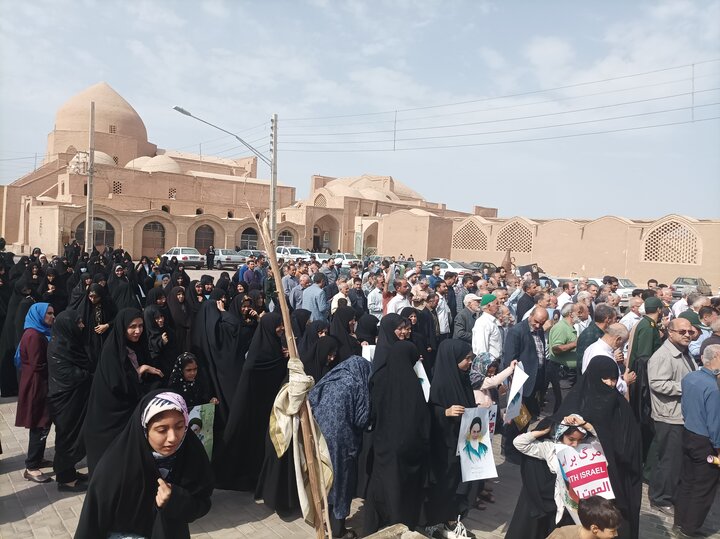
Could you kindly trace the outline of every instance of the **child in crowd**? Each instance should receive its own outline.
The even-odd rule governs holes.
[[[547,539],[612,539],[618,536],[618,530],[621,520],[621,514],[612,501],[606,499],[599,496],[592,496],[578,502],[578,514],[581,525],[564,526],[556,529],[549,535]]]

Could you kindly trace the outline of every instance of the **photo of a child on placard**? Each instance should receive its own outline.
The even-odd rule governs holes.
[[[457,450],[460,457],[462,480],[464,482],[497,477],[492,449],[490,445],[491,441],[489,430],[489,408],[479,408],[467,408],[462,417]]]

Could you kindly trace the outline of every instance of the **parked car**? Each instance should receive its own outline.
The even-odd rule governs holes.
[[[638,287],[630,280],[626,278],[618,278],[618,288],[616,292],[621,298],[619,306],[623,312],[628,309],[629,305],[629,301],[632,296],[632,292]]]
[[[281,257],[286,260],[292,259],[293,260],[302,259],[306,261],[311,261],[310,252],[295,246],[278,246],[276,249],[276,255],[279,259]]]
[[[671,286],[673,298],[679,298],[683,295],[695,292],[705,295],[710,296],[712,295],[711,285],[701,278],[697,277],[677,277]]]
[[[477,271],[481,273],[486,266],[489,270],[490,275],[494,272],[497,267],[495,263],[490,262],[482,261],[473,261],[468,264],[472,267]]]
[[[344,267],[349,266],[354,263],[362,265],[362,260],[358,257],[351,253],[335,253],[331,256],[333,256],[337,265],[341,263]]]
[[[447,271],[451,271],[456,273],[461,277],[466,274],[471,274],[476,271],[471,265],[466,263],[453,261],[446,259],[434,259],[423,264],[421,273],[424,275],[432,275],[432,266],[436,264],[440,266],[440,275],[442,278]]]
[[[196,248],[190,247],[173,247],[161,256],[165,256],[169,259],[173,257],[176,257],[178,261],[182,263],[187,267],[191,266],[197,269],[203,268],[206,264],[206,257],[199,252]]]
[[[318,252],[314,252],[316,253],[311,253],[312,257],[313,255],[317,261],[321,263],[326,260],[328,260],[331,256],[330,254]]]
[[[238,251],[239,252],[237,253],[246,258],[251,257],[251,256],[256,258],[259,256],[267,256],[267,253],[265,251],[254,249],[245,249]]]
[[[238,268],[245,263],[247,258],[233,249],[215,249],[216,253],[214,262],[217,269],[222,269],[228,267]]]

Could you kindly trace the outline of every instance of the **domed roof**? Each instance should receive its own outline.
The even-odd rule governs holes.
[[[95,101],[95,121],[96,131],[115,133],[120,136],[129,137],[147,143],[147,133],[144,123],[132,106],[105,82],[100,82],[75,95],[59,108],[56,114],[55,125],[55,131],[78,131],[85,132],[89,131],[90,103]]]
[[[147,162],[151,160],[151,157],[147,156],[140,156],[128,162],[124,167],[128,169],[141,170],[143,166],[147,165]]]
[[[146,162],[141,168],[142,171],[147,172],[164,172],[181,174],[182,172],[180,165],[173,159],[166,155],[157,155]]]
[[[114,160],[110,155],[106,153],[101,151],[95,150],[94,153],[94,160],[95,164],[99,164],[113,166],[117,165]]]
[[[425,199],[419,194],[405,185],[389,176],[376,176],[366,174],[358,177],[354,177],[338,178],[327,183],[325,187],[333,193],[339,196],[351,196],[361,198],[368,198],[378,200],[390,200],[394,201],[403,200],[413,200],[424,201]]]

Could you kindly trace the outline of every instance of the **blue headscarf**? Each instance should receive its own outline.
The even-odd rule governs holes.
[[[52,327],[45,324],[44,319],[50,304],[43,302],[39,302],[33,304],[30,308],[25,318],[24,326],[24,330],[29,329],[33,329],[44,335],[50,342]],[[14,362],[17,369],[21,369],[20,345],[17,346],[14,358]]]

